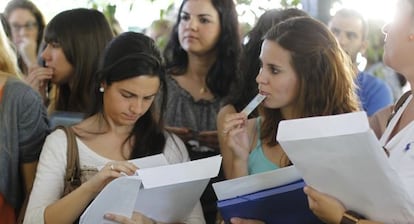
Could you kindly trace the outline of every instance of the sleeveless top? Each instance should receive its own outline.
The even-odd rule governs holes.
[[[255,147],[250,153],[248,159],[248,174],[250,175],[264,172],[276,169],[280,168],[279,167],[270,161],[264,154],[260,137],[260,117],[259,117],[257,118],[256,119],[256,132],[258,136],[257,138],[257,142]]]

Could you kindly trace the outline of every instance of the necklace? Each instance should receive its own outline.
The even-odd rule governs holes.
[[[203,94],[209,91],[208,90],[206,87],[206,86],[204,86],[200,88],[199,93],[201,94]]]

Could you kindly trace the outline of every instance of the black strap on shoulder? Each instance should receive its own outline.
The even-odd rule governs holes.
[[[389,118],[388,117],[387,125],[388,127],[388,125],[391,120],[395,115],[396,113],[402,106],[407,99],[412,93],[411,89],[410,91],[405,92],[398,100],[395,104],[395,105],[391,114]]]

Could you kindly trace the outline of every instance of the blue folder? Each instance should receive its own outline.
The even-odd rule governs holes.
[[[229,223],[230,218],[235,217],[250,219],[257,219],[269,224],[322,224],[323,222],[318,219],[311,211],[308,206],[307,198],[303,191],[305,184],[302,180],[285,185],[280,186],[246,195],[219,201],[217,203],[219,210],[225,222]]]

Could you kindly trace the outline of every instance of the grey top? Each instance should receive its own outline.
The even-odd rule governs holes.
[[[43,143],[49,132],[49,124],[46,109],[39,94],[30,87],[19,80],[13,78],[9,78],[3,87],[3,95],[0,104],[0,191],[9,203],[15,208],[19,209],[24,199],[24,190],[19,171],[20,164],[33,162],[38,160]]]
[[[168,95],[167,96],[166,110],[164,116],[165,122],[167,126],[180,127],[185,127],[197,132],[204,131],[212,131],[217,129],[216,124],[216,119],[220,106],[220,98],[217,97],[211,101],[203,100],[195,101],[193,97],[177,83],[177,81],[170,76],[172,75],[167,75],[166,79]],[[208,147],[191,147],[192,150],[200,152],[205,151],[212,151]],[[191,151],[190,156],[191,158]]]

